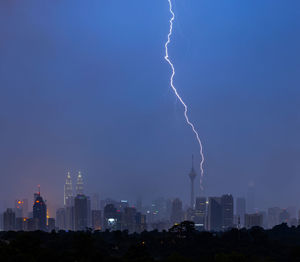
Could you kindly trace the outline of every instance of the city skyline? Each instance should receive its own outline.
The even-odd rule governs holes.
[[[48,232],[61,230],[72,231],[101,230],[101,231],[128,230],[129,233],[156,230],[166,230],[185,221],[193,222],[197,231],[225,231],[235,228],[239,229],[244,228],[249,229],[254,226],[270,229],[277,225],[285,223],[289,226],[298,226],[300,222],[300,210],[293,206],[282,208],[275,206],[262,210],[255,208],[255,195],[252,187],[247,197],[234,197],[230,194],[224,194],[220,196],[196,196],[194,203],[193,186],[190,187],[190,205],[184,204],[180,198],[167,199],[163,198],[153,199],[151,203],[143,203],[141,198],[137,199],[135,204],[125,199],[117,200],[110,198],[100,198],[99,194],[87,195],[84,182],[85,178],[79,170],[73,179],[76,180],[75,188],[72,187],[72,174],[67,171],[64,187],[63,206],[59,207],[50,215],[48,204],[41,192],[41,188],[38,184],[38,191],[33,194],[33,201],[26,199],[15,199],[15,207],[8,207],[0,216],[0,230],[9,231],[31,231],[40,230]],[[197,176],[192,168],[189,174],[190,182]]]
[[[104,197],[135,199],[140,196],[149,201],[154,197],[179,197],[185,203],[190,203],[190,182],[187,177],[190,166],[190,157],[193,153],[197,164],[200,159],[197,144],[182,116],[182,108],[169,88],[170,69],[164,58],[164,46],[168,32],[170,15],[168,1],[154,0],[149,2],[134,0],[129,3],[120,0],[104,2],[94,0],[88,5],[80,1],[47,2],[42,5],[36,0],[28,0],[21,3],[13,1],[0,1],[0,32],[1,36],[0,61],[0,133],[1,137],[0,162],[0,210],[13,205],[16,198],[30,198],[37,184],[41,184],[51,209],[62,204],[61,189],[67,170],[73,174],[80,170],[85,174],[87,192],[97,192]],[[176,67],[175,84],[190,108],[190,116],[201,135],[205,149],[204,182],[205,196],[220,196],[229,192],[236,197],[245,196],[253,183],[257,208],[294,205],[298,207],[300,176],[299,68],[300,24],[297,11],[300,7],[299,1],[233,1],[219,2],[188,0],[183,2],[174,0],[175,22],[169,52]],[[199,171],[196,165],[195,196],[199,195]]]

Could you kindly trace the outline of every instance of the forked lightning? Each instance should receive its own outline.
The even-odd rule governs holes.
[[[169,10],[171,14],[170,25],[167,41],[165,44],[165,59],[169,64],[172,70],[172,72],[170,80],[170,85],[171,87],[178,99],[180,101],[184,108],[184,115],[187,123],[192,129],[195,135],[199,145],[200,151],[201,160],[200,163],[200,187],[202,191],[203,189],[203,180],[204,172],[203,168],[204,160],[203,148],[201,140],[198,133],[193,124],[189,119],[188,114],[188,108],[186,104],[181,97],[178,92],[174,85],[175,68],[169,57],[168,49],[168,45],[170,44],[173,31],[173,23],[175,19],[175,14],[172,7],[172,3],[171,0],[168,0],[169,4]]]

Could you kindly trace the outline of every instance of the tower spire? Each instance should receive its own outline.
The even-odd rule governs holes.
[[[192,153],[192,171],[194,168],[194,155]]]
[[[191,184],[191,195],[190,204],[191,208],[194,208],[195,201],[194,192],[194,182],[195,178],[197,175],[194,169],[194,155],[192,155],[192,167],[190,172],[189,175],[190,180]]]

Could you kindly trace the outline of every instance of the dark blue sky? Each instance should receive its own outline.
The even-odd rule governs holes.
[[[62,204],[65,173],[69,170],[74,174],[78,169],[83,172],[88,192],[99,192],[102,197],[108,196],[133,199],[140,195],[147,199],[163,196],[178,196],[187,201],[189,196],[189,183],[187,175],[191,164],[191,153],[199,161],[198,148],[195,138],[183,119],[183,109],[169,87],[170,68],[163,58],[170,17],[167,0],[89,0],[62,0],[28,1],[4,0],[0,2],[0,158],[0,199],[12,200],[24,196],[30,197],[37,184],[41,184],[42,191],[52,205]],[[176,68],[175,85],[190,108],[190,115],[202,137],[206,159],[204,183],[207,195],[231,194],[244,196],[250,181],[255,183],[258,207],[297,204],[299,198],[300,170],[300,88],[300,2],[296,0],[215,0],[173,0],[176,16],[170,54]]]

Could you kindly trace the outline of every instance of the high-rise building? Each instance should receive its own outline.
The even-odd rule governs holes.
[[[222,226],[223,230],[225,230],[233,227],[234,209],[233,199],[232,195],[228,194],[227,195],[223,195],[221,198],[222,212]]]
[[[268,209],[268,226],[269,228],[273,228],[275,226],[279,224],[279,215],[281,211],[281,208],[277,207],[273,207]]]
[[[246,210],[246,199],[241,197],[240,197],[236,199],[236,214],[238,218],[238,220],[240,224],[240,225],[237,226],[243,227],[245,225],[244,221]]]
[[[104,207],[104,216],[103,214],[104,222],[104,229],[111,230],[121,230],[121,212],[118,212],[114,205],[113,204],[109,204]]]
[[[26,220],[28,219],[21,217],[16,217],[15,222],[15,230],[18,231],[25,231],[26,229]]]
[[[71,175],[68,171],[66,181],[64,187],[64,205],[65,207],[74,205],[73,204],[73,189]]]
[[[263,215],[261,214],[256,213],[252,214],[245,214],[245,226],[248,230],[249,229],[256,226],[262,227],[263,223]]]
[[[13,209],[9,208],[7,208],[7,209],[3,214],[3,226],[4,231],[14,231],[16,228],[16,217],[14,212]]]
[[[47,219],[47,208],[45,203],[41,195],[40,194],[40,190],[39,193],[36,195],[35,193],[35,199],[33,207],[33,217],[34,219],[38,219],[38,229],[43,231],[47,231],[47,225],[46,227]]]
[[[139,212],[137,212],[136,215],[136,227],[135,231],[139,233],[143,231],[147,230],[146,217],[146,215],[144,215]]]
[[[88,199],[86,196],[82,194],[79,194],[75,197],[74,202],[74,215],[75,231],[85,231],[88,227]]]
[[[208,225],[207,229],[210,231],[221,231],[222,229],[222,212],[221,197],[209,197],[208,210]]]
[[[92,223],[91,210],[91,200],[89,196],[87,196],[87,224],[90,229],[92,227]]]
[[[16,216],[16,218],[22,218],[23,216],[23,204],[24,204],[22,200],[18,199],[16,200],[15,201],[15,207],[14,211]]]
[[[78,174],[76,184],[76,194],[79,195],[83,195],[84,193],[84,188],[83,177],[81,173],[82,172],[78,172]]]
[[[48,218],[48,224],[47,229],[48,227],[48,232],[53,232],[51,231],[55,230],[55,219],[53,218]]]
[[[281,210],[281,211],[279,215],[279,224],[284,223],[288,224],[290,219],[290,215],[286,209],[285,209]]]
[[[207,201],[206,197],[197,197],[196,199],[195,212],[195,216],[194,220],[196,229],[201,231],[205,230],[206,226],[205,220],[206,222],[207,205]]]
[[[75,216],[74,206],[69,206],[71,207],[65,207],[65,224],[66,230],[75,230],[75,223],[74,218],[75,220],[74,216]]]
[[[100,210],[100,198],[98,193],[94,193],[92,196],[91,203],[91,209],[94,210]]]
[[[101,214],[102,216],[101,210],[92,210],[92,226],[93,230],[101,230],[102,228],[102,223]]]
[[[191,191],[190,206],[193,210],[194,208],[195,203],[194,190],[194,181],[197,174],[196,173],[194,169],[193,160],[193,155],[192,157],[192,166],[191,170],[189,174],[189,176],[191,183]]]
[[[183,217],[182,202],[180,199],[177,198],[173,200],[172,205],[171,215],[170,220],[172,224],[177,224],[181,222],[182,222]]]
[[[127,207],[124,209],[124,213],[122,215],[122,230],[128,230],[130,233],[135,232],[136,226],[136,209],[132,207]]]
[[[68,229],[66,228],[65,211],[67,209],[63,208],[59,208],[58,210],[57,208],[56,215],[56,226],[58,229],[59,230],[64,230]]]
[[[18,217],[22,217],[24,218],[28,217],[28,199],[17,199],[15,202],[15,206],[14,211],[16,215],[17,219]]]

